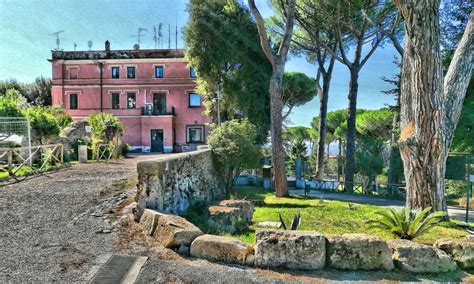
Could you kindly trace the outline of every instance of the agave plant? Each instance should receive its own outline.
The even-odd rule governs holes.
[[[380,216],[376,219],[368,220],[369,228],[377,228],[390,231],[393,234],[402,239],[411,240],[424,234],[434,227],[443,223],[443,219],[447,216],[446,212],[441,211],[430,213],[432,207],[429,207],[421,211],[417,210],[415,211],[411,211],[404,208],[400,210],[391,209],[377,212],[375,213]]]
[[[299,212],[293,216],[292,222],[290,226],[287,226],[281,214],[281,212],[279,212],[279,219],[281,223],[281,227],[285,230],[298,230],[299,227],[301,223],[301,215]]]

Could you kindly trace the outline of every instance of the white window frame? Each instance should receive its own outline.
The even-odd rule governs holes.
[[[190,144],[196,144],[205,143],[205,126],[200,124],[195,124],[197,125],[187,125],[186,128],[186,142]],[[202,140],[200,141],[191,141],[190,138],[190,129],[194,129],[192,128],[200,128],[202,132]]]

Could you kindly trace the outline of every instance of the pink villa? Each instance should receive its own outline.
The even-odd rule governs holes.
[[[112,114],[118,117],[124,126],[124,142],[130,145],[132,150],[147,152],[174,152],[189,151],[206,142],[206,135],[210,118],[202,114],[204,110],[200,95],[196,92],[195,71],[187,67],[183,50],[156,49],[140,50],[137,45],[134,50],[110,50],[110,44],[107,40],[104,51],[52,51],[52,62],[53,77],[52,98],[53,104],[63,105],[74,121],[86,119],[89,114],[103,112]]]

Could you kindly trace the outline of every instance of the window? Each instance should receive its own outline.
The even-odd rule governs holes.
[[[112,78],[114,79],[116,79],[120,78],[120,68],[118,67],[112,67],[111,71],[112,73]]]
[[[135,77],[135,67],[127,67],[127,78],[130,79],[134,79]]]
[[[197,76],[195,71],[194,68],[190,68],[189,73],[191,78],[196,78]]]
[[[158,78],[163,78],[164,76],[164,70],[163,66],[155,66],[155,77]]]
[[[130,109],[136,108],[136,94],[134,93],[127,93],[127,108]]]
[[[78,70],[77,68],[73,68],[69,70],[70,79],[77,79],[78,77]]]
[[[112,93],[111,96],[112,105],[112,109],[120,109],[120,94],[118,93]]]
[[[189,103],[189,107],[200,107],[201,105],[201,96],[199,94],[195,93],[189,93],[189,97],[188,99]]]
[[[70,94],[69,97],[69,108],[72,109],[78,109],[78,95],[76,94]]]
[[[204,126],[200,125],[197,125],[193,126],[188,126],[187,129],[187,142],[190,143],[204,143]]]

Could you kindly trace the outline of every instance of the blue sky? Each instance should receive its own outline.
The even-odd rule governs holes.
[[[174,49],[174,30],[177,22],[179,30],[185,25],[187,19],[186,6],[187,0],[67,0],[0,0],[0,80],[14,78],[23,82],[30,82],[39,76],[51,77],[51,66],[47,60],[51,55],[51,51],[55,46],[55,40],[51,33],[62,30],[60,47],[65,50],[73,50],[75,42],[78,50],[88,50],[87,43],[90,39],[93,43],[92,49],[103,49],[105,40],[110,40],[112,49],[130,49],[137,40],[132,35],[136,34],[139,27],[147,28],[141,43],[141,48],[154,48],[153,33],[153,25],[164,24],[163,38],[168,39],[168,25],[171,24],[172,45]],[[390,45],[376,51],[360,73],[358,104],[358,108],[376,109],[395,102],[392,98],[380,92],[391,87],[380,79],[383,75],[390,77],[398,71],[392,62],[396,52]],[[329,99],[329,111],[348,107],[347,95],[349,74],[346,66],[337,63],[334,70]],[[314,100],[301,107],[295,108],[290,118],[294,125],[302,125],[309,126],[311,119],[319,113],[319,100],[316,96]],[[307,63],[304,58],[290,58],[285,70],[303,72],[312,77],[316,75],[316,67]],[[267,0],[256,0],[257,5],[265,17],[272,14]],[[179,47],[184,47],[180,32],[177,40]]]

